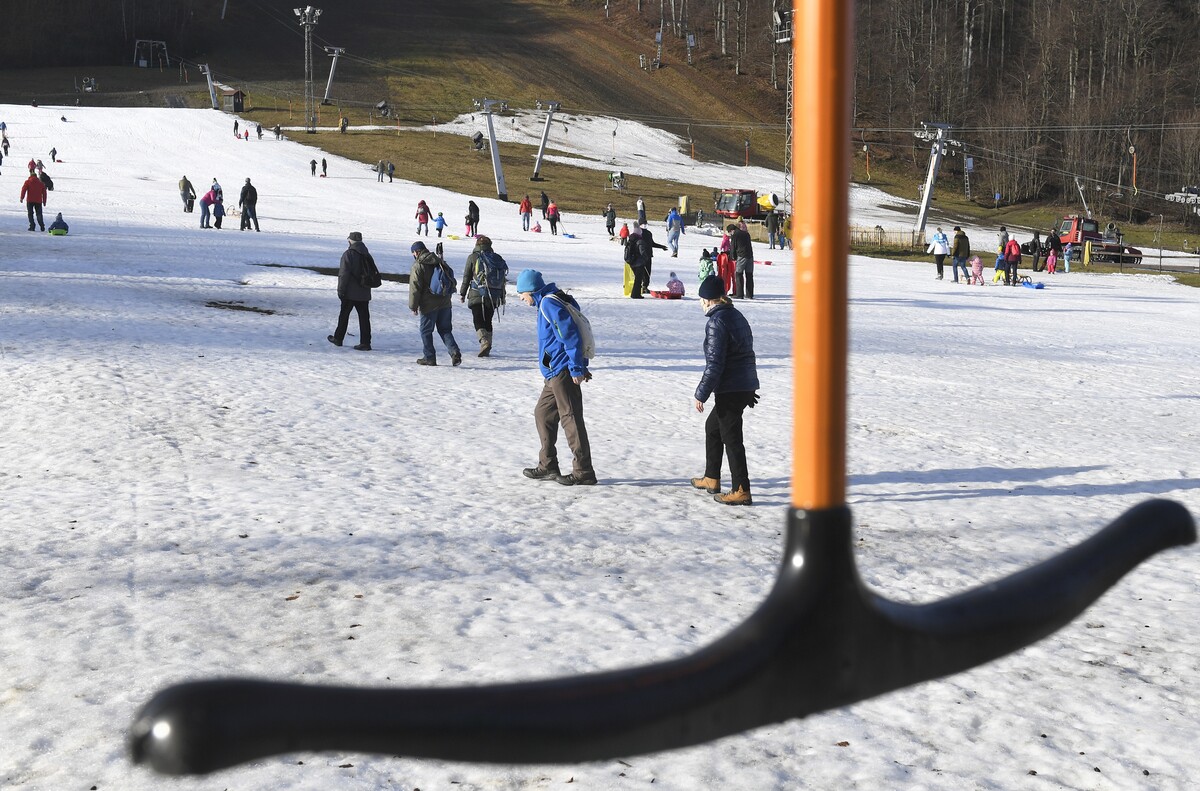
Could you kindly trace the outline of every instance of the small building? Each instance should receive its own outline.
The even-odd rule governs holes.
[[[221,83],[214,81],[213,85],[221,99],[222,107],[223,111],[239,113],[244,111],[245,101],[247,95],[242,91]]]

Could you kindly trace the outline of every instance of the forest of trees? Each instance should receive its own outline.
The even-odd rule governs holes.
[[[1090,202],[1110,202],[1112,211],[1144,216],[1170,210],[1158,197],[1200,181],[1200,0],[858,0],[856,11],[853,118],[858,153],[865,144],[878,156],[908,163],[914,173],[925,171],[930,144],[914,137],[922,122],[950,124],[958,156],[947,160],[942,173],[962,174],[965,156],[974,159],[973,197],[989,204],[998,192],[1004,203],[1076,198],[1078,176]],[[790,9],[792,3],[773,0],[634,0],[650,23],[662,16],[670,23],[681,14],[717,43],[737,74],[768,79],[782,91],[786,66],[772,36],[772,12]]]

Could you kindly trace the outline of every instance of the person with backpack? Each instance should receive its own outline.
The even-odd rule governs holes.
[[[724,504],[750,506],[752,502],[743,436],[743,412],[748,407],[753,408],[758,400],[757,391],[760,385],[757,375],[752,331],[745,317],[731,302],[719,277],[710,275],[701,284],[698,291],[702,308],[707,318],[704,346],[705,369],[694,393],[694,404],[697,412],[703,413],[709,396],[715,396],[714,406],[705,423],[705,472],[703,477],[689,479],[692,487],[711,493],[716,501]],[[728,456],[732,488],[728,494],[720,494],[722,456]]]
[[[368,284],[368,276],[379,273],[374,260],[364,243],[361,232],[354,231],[348,234],[348,248],[341,256],[339,267],[337,292],[341,305],[335,334],[327,336],[327,340],[335,346],[341,347],[346,334],[351,310],[357,311],[360,343],[354,346],[355,350],[370,351],[372,339],[369,306],[371,298],[371,288]]]
[[[196,195],[194,188],[189,179],[184,175],[179,182],[179,187],[180,193],[184,206],[184,212],[190,214],[193,210]]]
[[[435,329],[449,352],[453,366],[460,366],[462,358],[461,351],[452,334],[452,317],[451,298],[457,286],[452,270],[444,260],[426,247],[423,242],[417,241],[410,248],[414,261],[410,271],[409,284],[409,306],[414,316],[419,316],[419,329],[422,341],[423,355],[415,361],[420,365],[436,366],[436,353],[433,341],[433,333]]]
[[[431,211],[427,204],[424,200],[420,200],[417,205],[417,209],[414,216],[417,220],[417,235],[420,235],[423,227],[426,236],[429,236],[429,223],[431,215]]]
[[[533,412],[540,442],[538,466],[522,470],[524,476],[536,480],[553,480],[564,485],[595,485],[597,481],[592,462],[589,438],[585,427],[581,384],[592,379],[585,353],[586,342],[582,325],[586,323],[574,298],[558,289],[554,283],[546,283],[538,270],[526,269],[518,275],[516,287],[519,299],[527,305],[535,307],[539,365],[545,382]],[[560,424],[572,453],[572,473],[561,475],[557,454],[556,443]]]
[[[483,235],[476,237],[475,248],[466,260],[462,283],[459,290],[460,302],[466,301],[472,313],[474,326],[480,343],[479,357],[489,357],[493,344],[493,319],[496,309],[505,303],[508,267],[503,257],[494,251],[489,237]]]

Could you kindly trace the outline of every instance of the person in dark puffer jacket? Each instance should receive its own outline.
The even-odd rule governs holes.
[[[706,367],[694,395],[696,411],[702,412],[710,394],[715,396],[715,405],[705,424],[706,460],[704,477],[691,479],[692,486],[712,493],[717,502],[730,505],[752,505],[743,434],[743,411],[757,403],[759,383],[757,374],[752,331],[744,315],[734,307],[719,277],[713,275],[706,278],[699,287],[701,305],[708,319],[704,344]],[[728,457],[731,479],[731,492],[720,494],[722,453]]]

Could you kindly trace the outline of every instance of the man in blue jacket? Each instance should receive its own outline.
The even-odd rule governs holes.
[[[540,272],[527,268],[518,275],[516,290],[521,301],[536,308],[539,362],[544,386],[535,408],[534,416],[541,443],[538,466],[522,470],[526,477],[542,480],[552,479],[563,485],[595,485],[597,481],[592,464],[590,446],[584,420],[581,384],[593,378],[587,369],[588,359],[584,356],[582,339],[568,306],[578,309],[578,304],[572,297],[557,289],[554,283],[546,284]],[[573,455],[572,473],[561,475],[557,457],[556,442],[560,422]]]

